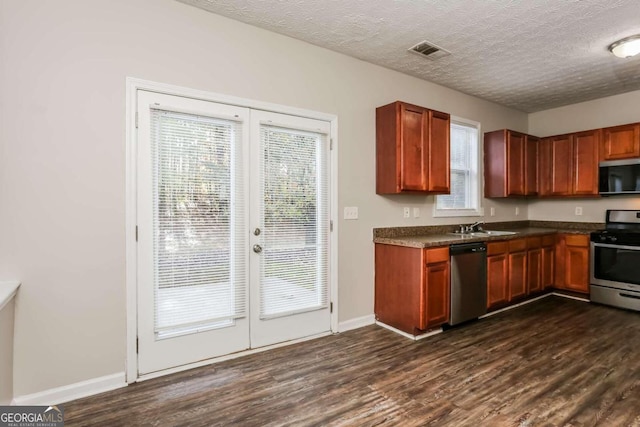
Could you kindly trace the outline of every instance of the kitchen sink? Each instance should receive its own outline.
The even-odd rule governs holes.
[[[509,231],[487,230],[472,232],[460,233],[447,233],[450,235],[462,237],[462,238],[467,237],[471,238],[472,237],[476,237],[499,236],[503,236],[514,235],[518,232]]]
[[[509,231],[487,230],[483,230],[485,231],[481,231],[472,233],[473,234],[480,235],[499,236],[515,235],[518,232]]]

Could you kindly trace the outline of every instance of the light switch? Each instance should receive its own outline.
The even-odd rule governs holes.
[[[345,207],[344,210],[344,219],[347,220],[357,220],[358,218],[358,207]]]
[[[583,213],[582,207],[575,207],[575,214],[576,216],[580,216],[584,214]]]
[[[420,208],[418,207],[414,207],[413,210],[413,214],[414,218],[419,218],[420,216]]]

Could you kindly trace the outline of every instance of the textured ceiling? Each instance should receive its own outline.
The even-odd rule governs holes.
[[[617,58],[608,52],[607,46],[617,40],[640,32],[640,0],[342,0],[177,0],[221,15],[430,81],[525,112],[532,112],[640,89],[640,56],[628,59]],[[423,39],[449,51],[452,55],[433,61],[406,51]]]

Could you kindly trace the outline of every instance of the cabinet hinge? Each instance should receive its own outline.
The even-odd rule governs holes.
[[[137,111],[136,110],[135,117],[135,126],[136,130],[138,127],[138,122],[139,118],[138,120],[139,116]]]
[[[330,313],[333,313],[333,302],[330,302]]]
[[[138,240],[138,226],[136,226],[135,229],[135,237],[137,243]]]
[[[334,221],[330,220],[330,230],[332,233],[333,229],[333,222]]]

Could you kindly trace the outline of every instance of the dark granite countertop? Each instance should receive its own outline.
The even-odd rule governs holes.
[[[486,235],[480,236],[458,235],[452,234],[456,226],[436,226],[380,228],[374,229],[374,243],[420,248],[443,246],[460,243],[491,241],[502,241],[534,236],[539,236],[559,233],[572,234],[588,234],[595,230],[604,228],[604,224],[598,223],[567,223],[543,221],[519,221],[517,222],[489,223],[483,226],[485,230],[498,230],[515,232],[517,234],[494,236]]]

